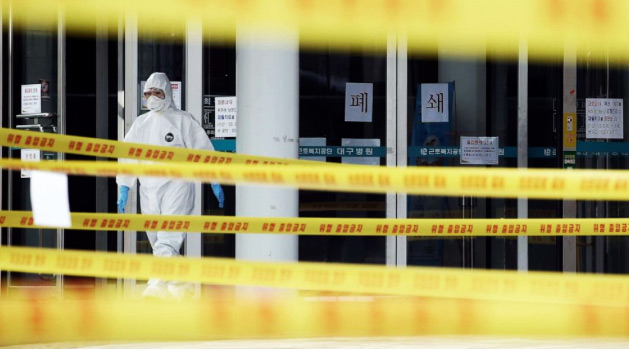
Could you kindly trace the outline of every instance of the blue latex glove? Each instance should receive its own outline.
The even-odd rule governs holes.
[[[214,194],[217,199],[219,204],[219,208],[223,208],[224,206],[224,193],[222,187],[217,183],[212,183],[211,186]]]
[[[119,190],[119,197],[117,202],[118,208],[119,213],[125,213],[125,207],[128,199],[128,195],[129,187],[122,185]]]

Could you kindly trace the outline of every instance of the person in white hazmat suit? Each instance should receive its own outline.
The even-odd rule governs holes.
[[[142,94],[150,111],[138,117],[126,135],[125,140],[127,142],[195,149],[215,150],[204,130],[190,113],[177,109],[174,103],[171,84],[166,74],[157,72],[148,77]],[[195,198],[194,183],[166,178],[148,177],[139,177],[141,210],[143,214],[188,215],[192,213]],[[185,237],[185,232],[146,231],[155,257],[179,257],[179,252]],[[190,283],[171,282],[155,279],[150,279],[142,297],[165,299],[182,299],[191,296],[193,289]],[[118,210],[123,214],[127,202],[129,189],[136,183],[136,177],[120,175],[115,178],[119,186]],[[222,209],[224,202],[224,194],[220,185],[212,183],[212,189]],[[129,159],[120,159],[121,162],[134,162]]]

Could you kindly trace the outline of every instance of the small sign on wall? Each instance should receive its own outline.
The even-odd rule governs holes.
[[[460,164],[498,165],[499,147],[499,142],[498,137],[468,137],[462,136],[460,142]]]
[[[27,85],[21,85],[21,114],[32,114],[41,113],[41,84],[31,84]]]
[[[20,150],[21,156],[21,161],[30,161],[39,162],[41,159],[41,151],[38,149],[22,149]],[[22,169],[21,172],[21,178],[30,178],[31,176],[31,170]]]
[[[586,139],[623,139],[623,99],[588,98],[586,100]]]
[[[215,97],[215,137],[236,137],[237,123],[237,97]]]
[[[372,122],[373,102],[373,83],[347,83],[346,86],[345,111],[345,121],[350,122]]]

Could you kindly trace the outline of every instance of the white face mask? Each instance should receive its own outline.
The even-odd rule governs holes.
[[[155,111],[161,111],[165,106],[165,99],[162,99],[156,96],[150,96],[147,100],[147,106],[150,110]]]

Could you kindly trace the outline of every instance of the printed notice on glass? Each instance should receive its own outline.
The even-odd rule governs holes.
[[[462,136],[460,142],[460,164],[467,164],[490,165],[498,165],[499,147],[499,141],[498,137],[468,137]]]
[[[215,97],[215,137],[236,137],[237,107],[237,97]]]
[[[448,83],[440,83],[438,84],[421,84],[421,118],[422,122],[449,122],[449,108]]]
[[[69,228],[71,225],[71,216],[69,207],[68,190],[68,180],[66,174],[41,171],[31,171],[30,193],[34,223],[37,225],[53,227],[64,227]]]
[[[37,149],[21,149],[21,160],[24,161],[33,161],[37,162],[40,161],[41,154],[41,150]],[[30,178],[31,174],[31,170],[23,169],[21,171],[21,178]]]
[[[27,85],[21,85],[21,114],[32,114],[41,113],[41,84],[31,84]]]
[[[586,101],[586,139],[623,139],[623,99],[588,98]]]
[[[373,104],[373,83],[346,83],[345,112],[345,121],[350,122],[372,122]]]
[[[182,82],[180,81],[171,81],[171,86],[173,94],[173,100],[177,109],[181,109],[182,101]]]

